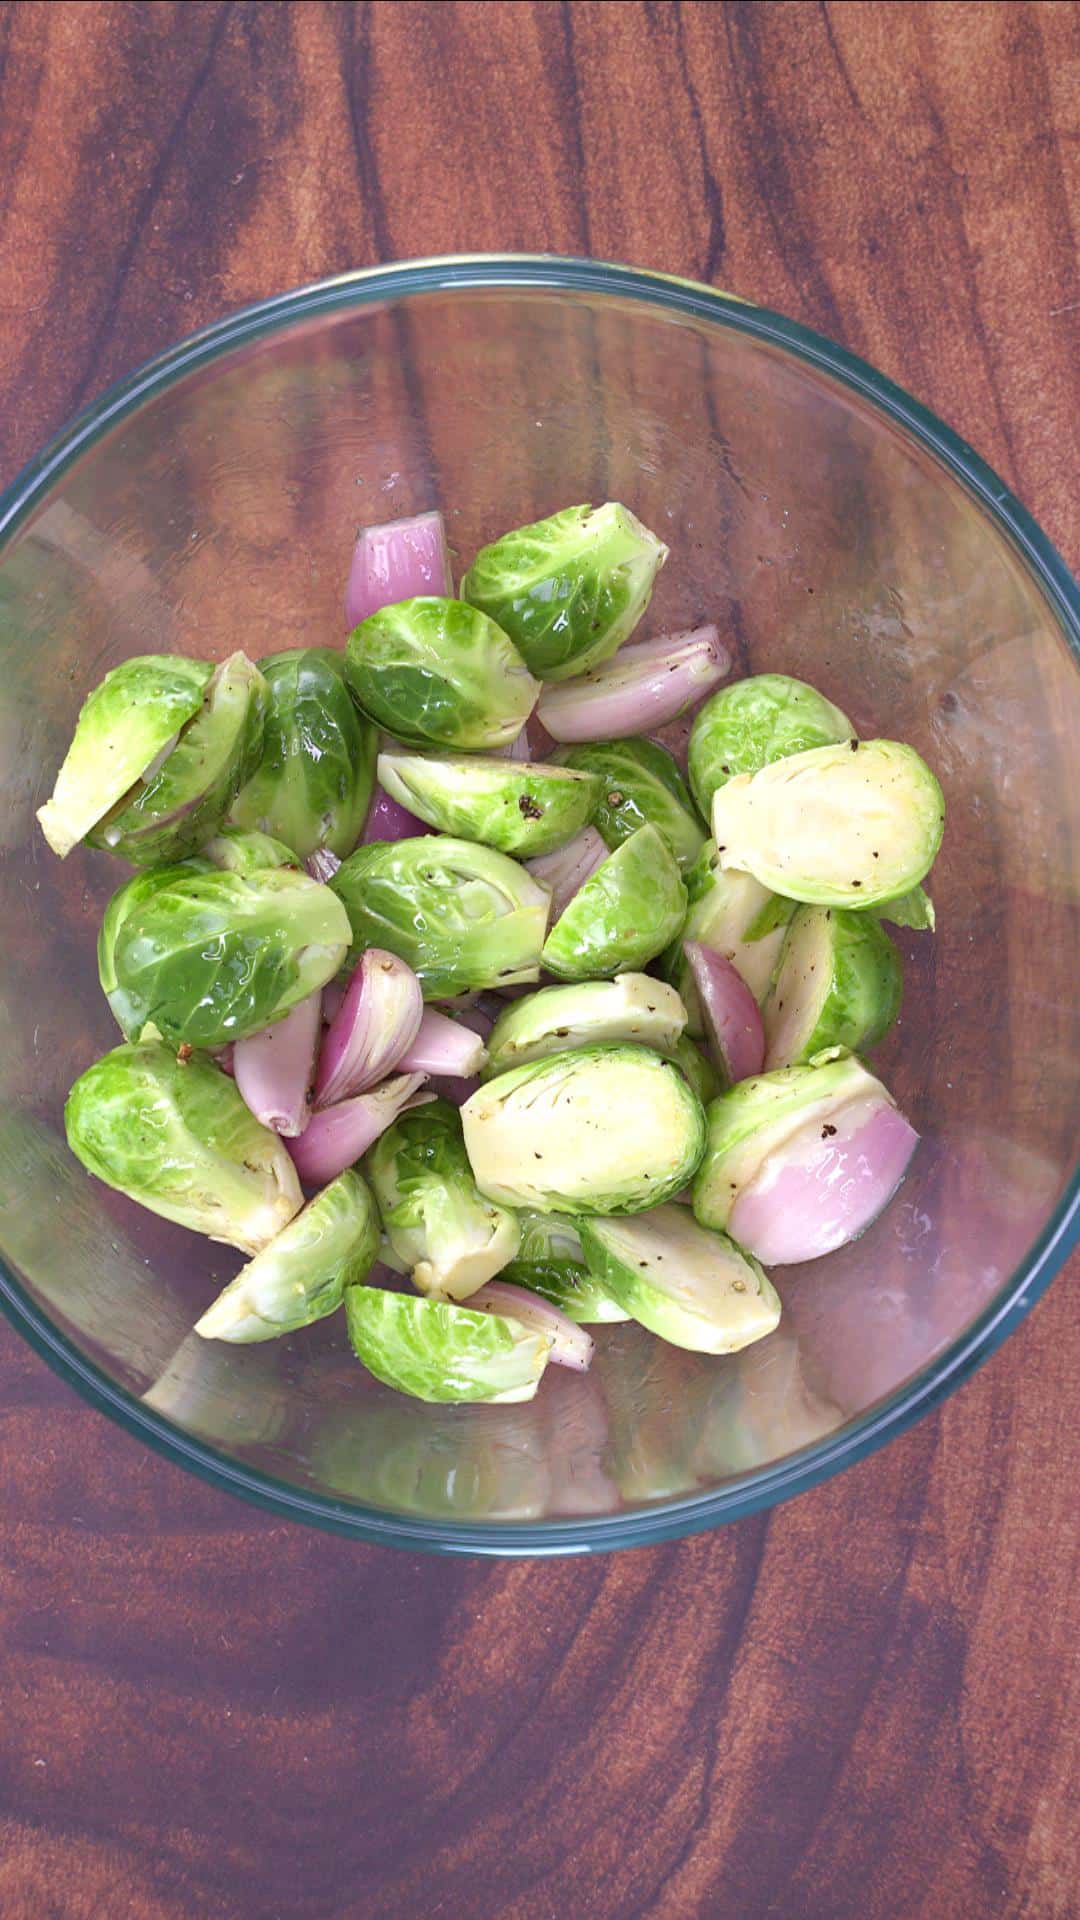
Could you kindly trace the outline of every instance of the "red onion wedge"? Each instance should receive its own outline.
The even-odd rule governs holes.
[[[607,856],[609,850],[598,831],[591,826],[585,828],[564,846],[551,853],[526,861],[525,866],[537,881],[550,888],[552,896],[550,924],[554,924],[580,888]]]
[[[367,948],[350,978],[341,1006],[335,1014],[323,1040],[315,1083],[314,1104],[319,1110],[376,1086],[393,1071],[416,1039],[424,1013],[421,987],[414,973],[403,960],[383,949]]]
[[[230,1076],[234,1076],[234,1062],[235,1042],[228,1042],[222,1046],[211,1050],[211,1056],[220,1069]]]
[[[282,1020],[262,1031],[234,1043],[232,1070],[239,1092],[255,1118],[284,1137],[298,1137],[305,1129],[309,1116],[309,1097],[321,1024],[321,989],[297,1004]]]
[[[762,1071],[765,1053],[765,1038],[762,1018],[754,996],[730,960],[701,942],[690,940],[683,943],[683,952],[691,970],[704,1018],[710,1057],[729,1087]]]
[[[576,1324],[546,1300],[515,1284],[496,1280],[486,1283],[462,1302],[465,1307],[514,1318],[531,1331],[553,1336],[549,1357],[552,1363],[583,1372],[589,1368],[596,1345],[584,1327]]]
[[[453,582],[442,514],[434,511],[361,530],[356,542],[345,597],[345,618],[349,630],[383,607],[418,596],[453,597]]]
[[[487,1051],[484,1043],[491,1024],[482,1014],[472,1016],[483,1023],[482,1031],[473,1030],[466,1024],[467,1014],[461,1021],[452,1019],[432,1008],[425,1008],[415,1037],[397,1063],[402,1071],[419,1071],[442,1077],[471,1077],[477,1075],[486,1063]]]
[[[377,1137],[406,1109],[427,1102],[432,1096],[426,1091],[419,1091],[426,1077],[422,1074],[405,1074],[385,1081],[380,1087],[315,1113],[303,1133],[287,1144],[301,1180],[306,1187],[321,1188],[361,1158]]]
[[[729,1217],[728,1230],[734,1239],[767,1266],[806,1262],[836,1250],[863,1232],[890,1201],[907,1169],[919,1137],[892,1102],[881,1093],[861,1096],[840,1105],[823,1121],[820,1115],[771,1152],[753,1179],[740,1192]]]
[[[305,860],[303,864],[309,875],[318,882],[325,884],[334,876],[341,864],[341,859],[328,848],[316,848]]]
[[[388,842],[431,834],[431,828],[385,792],[380,786],[376,785],[361,839],[361,845],[377,841]]]
[[[605,740],[649,732],[670,723],[720,683],[730,670],[731,656],[714,625],[708,624],[693,630],[623,647],[615,657],[588,673],[544,688],[536,709],[537,718],[556,740],[565,743]]]

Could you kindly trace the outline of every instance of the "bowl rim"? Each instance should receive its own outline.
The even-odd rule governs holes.
[[[1023,1262],[973,1322],[916,1375],[835,1433],[717,1486],[615,1514],[537,1521],[454,1521],[432,1516],[412,1517],[291,1486],[194,1438],[111,1379],[48,1317],[0,1257],[0,1307],[32,1347],[88,1401],[161,1454],[261,1508],[367,1542],[419,1550],[536,1557],[634,1547],[681,1537],[769,1508],[861,1459],[930,1410],[973,1373],[1033,1306],[1080,1239],[1080,1165]],[[542,254],[467,254],[439,256],[354,270],[244,306],[146,361],[84,408],[36,453],[0,496],[0,554],[70,464],[127,415],[192,371],[302,319],[382,301],[435,292],[515,289],[627,297],[670,313],[705,320],[777,345],[853,390],[937,457],[1016,547],[1054,613],[1080,666],[1080,587],[1043,531],[1003,482],[967,443],[904,389],[830,339],[737,295],[679,277],[618,263]]]

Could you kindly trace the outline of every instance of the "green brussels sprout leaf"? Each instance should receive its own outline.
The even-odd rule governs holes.
[[[534,764],[481,755],[425,755],[398,750],[382,752],[377,762],[378,780],[387,793],[421,819],[445,833],[480,842],[520,858],[543,855],[571,840],[591,819],[601,792],[600,778],[559,765]]]
[[[673,1051],[685,1024],[685,1009],[673,988],[643,973],[627,972],[612,979],[546,988],[513,1002],[497,1018],[489,1039],[485,1079],[534,1059],[588,1045],[637,1042],[667,1054]]]
[[[673,853],[654,826],[637,828],[585,881],[556,922],[543,948],[543,965],[562,979],[579,980],[642,967],[659,954],[681,931],[686,914],[687,896]]]
[[[376,1260],[379,1243],[378,1217],[370,1190],[358,1173],[350,1169],[338,1176],[299,1212],[235,1277],[196,1323],[195,1332],[205,1338],[241,1343],[260,1342],[306,1326],[336,1311],[342,1304],[345,1286],[363,1281]]]
[[[519,734],[535,704],[540,688],[507,633],[483,612],[460,601],[423,596],[385,607],[361,622],[347,639],[346,672],[354,696],[365,712],[396,739],[415,747],[483,750],[509,745]]]
[[[772,1332],[780,1321],[781,1300],[759,1264],[724,1235],[700,1227],[687,1207],[668,1204],[632,1219],[590,1219],[580,1222],[581,1241],[591,1270],[628,1314],[672,1345],[709,1353],[734,1353]]]
[[[900,1008],[903,969],[896,949],[873,915],[805,905],[797,909],[788,928],[776,977],[763,1008],[767,1070],[804,1064],[832,1047],[859,1050],[876,1044],[894,1023]]]
[[[443,1302],[358,1285],[346,1289],[345,1302],[350,1339],[358,1358],[378,1380],[400,1392],[428,1402],[464,1402],[501,1404],[532,1400],[548,1360],[552,1336],[531,1332],[513,1319]]]
[[[674,758],[665,748],[645,737],[633,737],[606,743],[595,742],[566,749],[559,757],[565,765],[600,776],[603,785],[593,821],[609,848],[617,847],[642,825],[653,824],[666,841],[682,869],[690,868],[702,852],[706,837]]]
[[[365,821],[373,787],[376,744],[375,728],[357,711],[346,684],[343,656],[323,647],[271,655],[260,663],[269,694],[262,758],[232,803],[228,821],[238,827],[258,830],[286,844],[301,861],[322,847],[342,857],[354,848]]]
[[[807,683],[781,674],[762,674],[736,681],[710,697],[695,717],[688,746],[688,771],[695,798],[704,818],[710,819],[713,795],[733,776],[757,771],[781,758],[852,738],[855,732],[845,714]]]
[[[406,1264],[419,1292],[462,1301],[493,1277],[517,1254],[521,1232],[516,1216],[480,1194],[465,1150],[460,1113],[446,1100],[436,1100],[405,1113],[384,1132],[370,1150],[364,1163],[379,1205],[384,1230],[395,1255]]]

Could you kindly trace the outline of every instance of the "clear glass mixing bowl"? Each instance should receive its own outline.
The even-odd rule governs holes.
[[[500,1553],[606,1549],[690,1532],[778,1500],[855,1460],[956,1386],[1029,1307],[1067,1251],[1077,1206],[1074,904],[1079,791],[1069,753],[1080,703],[1078,590],[1045,538],[974,453],[907,396],[835,346],[778,317],[690,283],[589,262],[484,257],[427,262],[346,276],[254,307],[183,343],[105,396],[30,465],[0,504],[0,1294],[14,1322],[65,1377],[142,1439],[218,1483],[280,1512],[379,1542]],[[188,1329],[240,1259],[127,1203],[89,1178],[64,1147],[61,1113],[69,1083],[117,1037],[95,975],[100,910],[125,871],[100,852],[54,860],[34,826],[84,695],[105,670],[136,651],[176,649],[210,657],[343,641],[342,592],[355,526],[439,504],[462,562],[495,533],[574,501],[622,498],[673,547],[648,619],[652,630],[715,618],[734,645],[739,673],[778,668],[807,678],[847,709],[859,730],[910,740],[936,767],[948,796],[947,838],[935,875],[937,937],[904,934],[905,1011],[874,1062],[924,1138],[901,1195],[860,1243],[813,1266],[779,1275],[785,1315],[778,1334],[740,1356],[714,1360],[673,1350],[632,1326],[603,1329],[589,1376],[550,1373],[529,1407],[438,1409],[401,1399],[370,1380],[348,1352],[342,1319],[251,1350],[203,1344]]]

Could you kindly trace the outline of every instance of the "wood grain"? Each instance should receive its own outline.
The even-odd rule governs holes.
[[[9,1331],[0,1328],[0,1916],[14,1920],[408,1920],[427,1913],[453,1920],[983,1920],[1066,1920],[1078,1911],[1068,1808],[1077,1788],[1068,1681],[1076,1630],[1076,1340],[1065,1279],[973,1382],[888,1450],[785,1508],[697,1540],[593,1562],[439,1564],[280,1527],[151,1456],[76,1400]],[[955,424],[1003,473],[1074,562],[1080,557],[1076,480],[1078,12],[1067,4],[395,5],[31,4],[0,7],[0,477],[114,376],[236,303],[376,258],[488,247],[588,252],[706,278],[821,328],[873,360]]]

